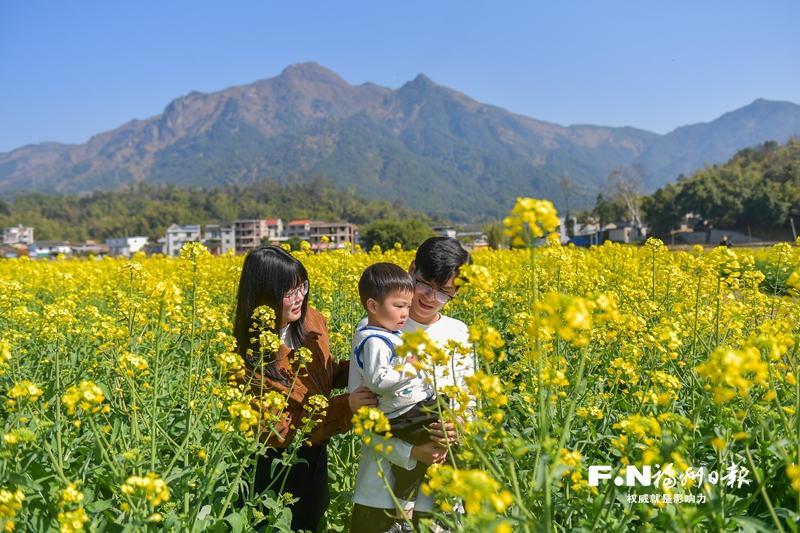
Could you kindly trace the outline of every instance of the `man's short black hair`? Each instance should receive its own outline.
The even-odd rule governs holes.
[[[362,274],[358,285],[360,297],[365,309],[367,302],[370,298],[381,304],[389,294],[396,291],[409,292],[413,293],[414,289],[414,284],[410,275],[402,268],[396,264],[383,262],[384,263],[376,263],[366,268]]]
[[[417,250],[415,260],[415,271],[420,273],[423,279],[443,285],[452,277],[457,274],[460,267],[465,264],[471,264],[472,260],[470,255],[458,240],[450,237],[432,237],[423,242]]]

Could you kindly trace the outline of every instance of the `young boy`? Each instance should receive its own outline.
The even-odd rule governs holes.
[[[399,266],[389,263],[377,263],[365,269],[359,282],[360,297],[367,314],[367,323],[355,332],[353,342],[353,356],[364,383],[378,398],[378,407],[389,419],[392,435],[413,445],[424,444],[430,440],[425,426],[437,420],[435,394],[431,385],[425,382],[414,366],[415,361],[412,356],[403,362],[396,353],[396,347],[403,343],[399,333],[409,316],[414,290],[412,277]],[[413,500],[426,471],[426,465],[420,464],[411,471],[392,464],[394,479],[393,491],[398,498],[408,501]]]
[[[415,290],[410,313],[402,332],[424,331],[435,344],[444,349],[451,342],[456,342],[466,348],[470,347],[468,328],[466,324],[442,312],[445,305],[457,295],[456,281],[463,265],[471,263],[471,257],[458,240],[446,237],[431,237],[418,248],[408,270],[415,282]],[[369,447],[362,447],[356,478],[350,526],[351,533],[369,533],[401,529],[404,521],[396,519],[396,502],[386,487],[380,473],[384,471],[387,479],[394,475],[389,464],[399,465],[409,471],[421,463],[428,465],[442,461],[446,456],[446,441],[451,440],[447,433],[456,430],[450,421],[429,423],[430,441],[420,445],[413,445],[394,437],[388,440],[391,447],[384,455],[378,455]],[[470,348],[463,353],[453,352],[449,364],[435,368],[437,387],[452,386],[467,390],[466,378],[474,374],[473,359]],[[400,502],[404,510],[413,512],[412,520],[417,528],[419,519],[429,516],[434,507],[434,498],[419,491],[415,501]],[[357,364],[351,361],[348,386],[350,392],[356,391],[363,383]],[[358,328],[368,325],[366,317],[358,324]]]

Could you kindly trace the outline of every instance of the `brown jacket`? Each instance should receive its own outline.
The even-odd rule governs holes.
[[[263,437],[267,444],[277,447],[285,447],[290,444],[298,427],[302,425],[301,420],[309,414],[303,407],[310,396],[321,394],[330,400],[326,415],[316,425],[307,439],[314,444],[323,444],[333,435],[346,432],[351,428],[352,413],[348,401],[348,393],[330,397],[332,389],[348,387],[349,361],[334,361],[330,354],[328,330],[326,318],[315,309],[308,307],[305,319],[306,340],[303,345],[313,353],[313,359],[295,379],[297,366],[294,362],[294,351],[284,345],[280,346],[276,359],[278,369],[286,377],[289,387],[246,366],[246,374],[239,382],[250,383],[251,392],[257,399],[263,391],[273,390],[286,394],[291,386],[287,409],[282,413],[282,419],[274,425],[279,438],[267,426],[262,427]]]

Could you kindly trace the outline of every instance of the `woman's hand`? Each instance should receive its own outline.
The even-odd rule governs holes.
[[[354,413],[362,406],[375,407],[378,405],[377,396],[370,391],[365,385],[362,385],[349,394],[348,400],[351,411]]]
[[[451,421],[445,421],[443,425],[441,421],[436,421],[427,426],[430,436],[431,441],[442,447],[447,447],[448,441],[451,445],[457,443],[458,437],[456,431],[456,424]],[[459,421],[461,423],[460,418]]]
[[[428,442],[421,445],[414,445],[411,450],[410,457],[415,460],[429,466],[435,463],[442,463],[446,460],[447,450],[442,448],[432,442]]]

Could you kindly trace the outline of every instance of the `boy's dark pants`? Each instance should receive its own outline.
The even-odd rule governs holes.
[[[373,508],[356,503],[353,507],[350,524],[350,533],[403,533],[410,530],[409,529],[403,519],[397,517],[397,511],[393,509]],[[419,531],[419,520],[430,517],[432,515],[426,512],[414,511],[412,517],[413,531]]]
[[[392,435],[412,445],[421,445],[430,441],[430,435],[425,427],[431,423],[439,420],[437,409],[437,400],[435,398],[415,404],[408,412],[389,420]],[[419,462],[414,469],[408,470],[396,465],[391,465],[394,481],[393,491],[398,498],[408,501],[414,501],[419,487],[426,473],[427,465]]]

